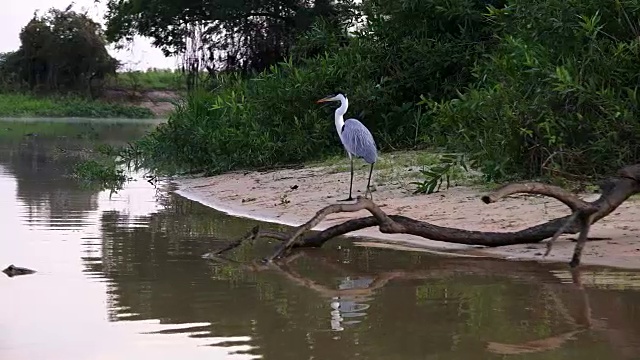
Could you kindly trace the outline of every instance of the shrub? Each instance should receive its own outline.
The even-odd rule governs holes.
[[[105,77],[110,74],[115,74],[119,62],[108,54],[100,25],[89,18],[87,14],[74,12],[70,7],[63,11],[52,8],[42,16],[35,15],[23,28],[20,34],[21,46],[17,51],[0,56],[0,85],[17,89],[26,87],[30,90],[38,92],[66,92],[91,95],[94,87],[101,84]]]
[[[592,0],[572,1],[547,0],[537,1],[511,0],[505,8],[490,8],[489,15],[500,44],[474,68],[475,81],[454,99],[437,101],[425,100],[432,121],[430,139],[453,149],[470,153],[489,179],[503,179],[511,177],[535,177],[546,174],[568,176],[572,174],[595,176],[611,171],[625,164],[637,161],[640,142],[640,124],[638,120],[638,87],[640,83],[640,25],[631,14],[638,14],[640,4],[636,1],[620,1],[604,2]]]
[[[368,19],[366,25],[352,34],[336,33],[335,28],[318,23],[294,47],[294,58],[278,64],[253,77],[234,74],[220,75],[213,80],[211,93],[195,92],[170,118],[169,123],[138,143],[141,150],[157,167],[161,163],[165,169],[204,170],[214,173],[239,168],[288,164],[340,153],[341,149],[333,124],[333,107],[320,107],[315,100],[338,91],[347,93],[350,103],[348,117],[357,116],[372,130],[381,150],[422,147],[429,119],[421,116],[421,108],[415,105],[422,95],[435,100],[447,98],[471,79],[470,67],[493,42],[490,28],[484,17],[484,2],[475,0],[436,0],[428,1],[406,0],[395,2],[369,0],[362,8]],[[320,53],[316,56],[305,57],[312,53]]]

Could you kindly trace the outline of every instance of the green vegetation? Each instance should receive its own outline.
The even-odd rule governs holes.
[[[119,62],[108,54],[100,25],[92,20],[85,14],[68,9],[64,11],[51,9],[42,16],[35,15],[20,32],[21,47],[16,51],[0,56],[0,84],[5,91],[27,90],[37,93],[73,93],[82,94],[92,97],[109,74],[115,74]]]
[[[508,7],[487,9],[487,18],[494,27],[498,43],[474,68],[474,80],[455,100],[427,101],[435,141],[454,150],[469,153],[488,177],[499,179],[520,176],[532,177],[546,173],[571,178],[609,174],[623,165],[636,162],[639,158],[640,134],[638,87],[640,83],[640,25],[634,15],[640,8],[639,1],[562,1],[548,0],[539,2],[510,1]]]
[[[168,171],[204,171],[215,173],[243,167],[271,166],[294,163],[341,153],[332,118],[333,109],[316,105],[314,101],[341,88],[349,95],[351,106],[349,115],[364,113],[363,122],[374,132],[382,151],[424,147],[427,130],[421,110],[416,106],[421,90],[434,89],[433,96],[439,99],[454,95],[454,90],[470,76],[469,67],[482,48],[482,43],[490,40],[487,29],[483,27],[482,6],[469,1],[456,4],[462,16],[448,16],[433,2],[417,2],[409,9],[402,3],[367,3],[370,14],[368,28],[357,32],[355,37],[336,33],[328,22],[317,22],[298,42],[290,59],[251,77],[236,73],[216,75],[210,86],[214,91],[194,91],[186,103],[178,108],[168,124],[138,143],[147,165]],[[413,19],[410,27],[403,27],[404,19],[384,16],[396,12],[400,12]],[[320,45],[333,52],[310,57],[311,49],[317,49]],[[434,39],[427,35],[441,28],[453,30]],[[415,18],[416,13],[426,16],[425,21]],[[468,24],[468,29],[460,29],[459,22]],[[408,72],[399,72],[406,65]]]
[[[280,61],[295,43],[299,35],[306,31],[317,18],[333,23],[338,23],[350,20],[351,0],[317,0],[312,2],[301,0],[270,0],[258,1],[214,0],[104,0],[107,8],[106,21],[107,27],[105,33],[109,41],[118,42],[127,41],[138,35],[153,38],[154,42],[165,54],[182,55],[185,59],[185,67],[190,75],[198,70],[212,73],[222,71],[259,71]]]
[[[108,54],[100,26],[84,14],[75,12],[69,9],[64,11],[53,9],[41,16],[35,15],[23,29],[20,34],[21,47],[16,51],[0,55],[0,116],[97,117],[149,118],[154,116],[152,112],[142,107],[96,101],[109,82],[114,80],[119,63]],[[166,87],[169,83],[168,79],[175,79],[175,74],[155,71],[144,74],[141,79],[153,79],[154,83],[144,83],[150,85],[163,81],[161,85]],[[132,74],[124,74],[125,78],[135,76]]]
[[[106,82],[106,87],[110,88],[125,89],[135,91],[150,91],[154,90],[161,91],[187,91],[185,76],[179,70],[165,69],[152,69],[144,71],[128,71],[118,72],[114,75],[110,76]],[[204,81],[204,76],[201,76]]]
[[[77,97],[39,97],[32,95],[10,94],[0,94],[0,116],[7,117],[76,117],[99,118],[153,118],[154,114],[148,109],[141,107],[100,102]]]
[[[193,91],[166,124],[141,140],[127,155],[144,158],[144,165],[161,172],[200,171],[216,173],[234,169],[282,165],[335,156],[342,152],[332,121],[333,108],[318,106],[314,100],[340,90],[349,96],[350,110],[347,116],[358,116],[372,130],[382,152],[406,149],[427,149],[456,153],[424,172],[425,181],[418,187],[428,192],[462,165],[460,154],[467,154],[464,164],[481,171],[487,181],[546,176],[576,179],[599,177],[639,158],[640,124],[637,119],[640,77],[640,24],[634,16],[640,9],[639,0],[595,1],[454,0],[400,1],[365,0],[357,5],[339,1],[326,15],[316,15],[310,25],[297,30],[297,36],[282,46],[282,59],[268,66],[253,66],[255,73],[238,66],[235,72],[215,73],[204,91]],[[139,0],[111,1],[108,33],[116,40],[135,34],[149,35],[162,42],[163,29],[185,35],[190,28],[166,26],[165,19],[174,19],[159,6],[129,6]],[[166,37],[175,41],[161,46],[189,52],[182,44],[196,35]],[[184,11],[197,19],[202,6],[195,3]],[[220,51],[225,48],[205,37],[201,39],[210,49]],[[235,54],[234,61],[250,61],[255,54]],[[147,16],[157,20],[152,27],[138,20]],[[261,11],[261,7],[241,10],[242,15]],[[220,16],[229,21],[226,3]],[[272,21],[242,16],[243,21]],[[152,3],[168,3],[172,0],[156,0]]]
[[[124,183],[131,179],[125,175],[125,170],[117,167],[116,164],[111,162],[107,159],[102,159],[98,160],[92,159],[78,163],[74,170],[74,177],[81,181],[81,183],[86,187],[101,190],[108,189],[112,191],[121,190]]]

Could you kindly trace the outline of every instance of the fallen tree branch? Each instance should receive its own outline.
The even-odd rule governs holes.
[[[280,257],[293,247],[319,247],[332,238],[369,227],[377,226],[382,233],[397,234],[409,234],[432,240],[469,245],[478,245],[492,247],[538,242],[550,238],[546,255],[551,249],[553,243],[560,235],[568,233],[579,235],[570,264],[573,268],[579,265],[582,252],[586,242],[591,225],[609,214],[631,196],[640,192],[640,163],[623,168],[601,184],[601,196],[593,202],[584,201],[576,195],[557,186],[535,182],[507,184],[482,197],[482,201],[488,204],[494,203],[507,196],[520,193],[536,194],[555,198],[569,207],[573,214],[521,230],[512,232],[484,232],[437,226],[429,223],[398,215],[388,215],[371,200],[360,197],[352,204],[336,204],[327,206],[316,213],[310,220],[294,229],[290,235],[283,233],[258,231],[255,237],[269,237],[284,241],[273,254],[265,259],[268,262]],[[366,209],[372,216],[349,220],[319,232],[310,233],[311,229],[317,225],[328,215],[341,212],[355,212]]]
[[[577,196],[557,186],[539,183],[531,182],[529,183],[516,183],[508,184],[497,189],[491,193],[482,197],[481,200],[487,204],[493,203],[507,196],[519,193],[537,194],[554,198],[562,202],[569,207],[572,211],[576,211],[580,209],[584,209],[591,208],[591,204],[581,199]]]
[[[280,246],[277,249],[271,256],[265,259],[268,262],[272,261],[273,259],[282,255],[284,251],[290,248],[293,243],[306,231],[310,230],[323,220],[329,214],[341,212],[353,212],[362,210],[362,207],[357,203],[355,204],[336,204],[325,207],[316,213],[311,219],[301,226],[299,226],[291,236]]]
[[[587,238],[593,215],[599,210],[595,205],[587,202],[579,198],[575,195],[557,186],[538,183],[515,183],[513,184],[508,184],[496,190],[492,193],[482,197],[483,202],[488,204],[496,201],[506,196],[517,193],[523,193],[538,194],[552,197],[562,202],[570,208],[573,213],[568,217],[563,225],[555,232],[553,236],[547,244],[547,249],[544,255],[545,257],[550,253],[553,244],[555,240],[572,226],[579,219],[580,232],[572,259],[570,263],[572,267],[579,265],[582,251]]]

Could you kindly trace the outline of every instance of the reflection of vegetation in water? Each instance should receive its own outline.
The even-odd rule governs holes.
[[[72,177],[76,164],[84,160],[104,156],[99,152],[107,146],[98,146],[97,150],[95,144],[107,144],[112,147],[119,147],[140,136],[153,126],[154,122],[138,121],[125,122],[109,121],[80,122],[70,121],[42,121],[17,120],[13,121],[0,121],[0,164],[16,178],[18,196],[27,203],[29,210],[45,207],[50,211],[63,213],[71,206],[84,206],[72,209],[77,212],[93,209],[97,206],[96,196],[101,187],[91,186],[78,189],[78,183]],[[69,198],[75,198],[72,203]]]
[[[67,139],[88,139],[92,140],[98,137],[95,127],[88,124],[65,122],[41,121],[43,122],[29,121],[4,121],[0,123],[0,139],[4,142],[24,142],[26,138],[34,136],[42,138],[55,138],[59,143]]]
[[[265,358],[282,359],[318,358],[351,359],[357,354],[370,359],[403,359],[424,358],[426,354],[443,359],[458,359],[483,354],[485,359],[500,359],[501,355],[486,352],[486,342],[517,344],[557,335],[573,329],[544,283],[557,283],[558,279],[538,267],[502,262],[490,263],[467,259],[443,259],[421,254],[354,248],[309,250],[282,270],[249,271],[244,265],[272,250],[270,245],[240,248],[231,254],[239,264],[214,262],[201,259],[202,254],[222,247],[241,236],[256,222],[229,217],[177,196],[170,195],[161,199],[166,208],[148,216],[133,219],[126,213],[105,213],[102,220],[103,246],[102,257],[87,259],[87,267],[93,272],[99,272],[109,279],[109,291],[113,296],[112,315],[115,320],[121,307],[137,314],[135,319],[162,319],[167,323],[210,322],[209,336],[251,335],[252,343]],[[519,359],[600,358],[611,354],[612,346],[580,335],[556,349],[523,355]],[[339,301],[370,305],[353,324],[345,317],[344,332],[331,332],[331,303],[334,297],[340,297]],[[372,278],[395,271],[402,275],[373,290],[351,288],[339,290],[341,281],[346,278]],[[571,314],[580,313],[575,295],[556,290]],[[603,305],[608,305],[612,297],[622,301],[623,297],[613,293]],[[146,223],[148,227],[129,227],[129,223]],[[630,302],[637,300],[637,295],[623,301]]]
[[[507,282],[499,277],[478,279],[471,276],[460,275],[442,279],[431,279],[426,283],[416,286],[415,291],[416,303],[418,307],[427,307],[443,302],[458,303],[455,315],[458,319],[458,332],[467,336],[477,337],[478,340],[495,340],[497,334],[502,342],[519,342],[527,340],[533,336],[543,337],[562,327],[562,323],[550,322],[550,318],[559,314],[543,314],[523,313],[519,322],[513,322],[513,314],[522,313],[523,302],[526,298],[519,294],[523,288],[531,287]],[[539,296],[529,302],[528,307],[533,308],[546,308],[547,306]],[[490,334],[485,331],[491,329]]]
[[[122,140],[105,138],[101,133],[105,128],[120,129],[128,128],[140,137],[149,126],[144,124],[134,125],[114,124],[106,125],[102,124],[59,122],[52,121],[46,122],[24,122],[16,121],[3,123],[0,127],[0,140],[13,144],[19,143],[31,140],[39,143],[46,142],[56,142],[48,155],[55,159],[63,156],[67,159],[75,159],[75,164],[68,174],[79,180],[82,186],[99,191],[107,189],[114,191],[121,190],[123,185],[131,179],[118,156],[120,149],[127,148],[129,143]]]
[[[129,141],[145,134],[148,129],[153,126],[154,122],[121,122],[117,120],[75,121],[36,119],[31,120],[12,119],[0,121],[0,138],[3,142],[10,141],[24,142],[29,137],[34,136],[39,138],[43,146],[56,145],[61,146],[66,145],[75,148],[81,147],[85,148],[93,147],[93,140],[97,140],[112,146],[125,144]]]

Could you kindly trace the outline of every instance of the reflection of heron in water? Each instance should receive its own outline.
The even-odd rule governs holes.
[[[359,323],[360,321],[354,319],[344,322],[344,318],[350,318],[361,317],[367,315],[363,311],[369,308],[370,305],[357,302],[358,300],[363,301],[368,301],[368,298],[359,298],[355,296],[342,297],[338,296],[336,297],[332,297],[331,305],[332,309],[331,314],[331,328],[335,331],[341,331],[345,329],[341,325],[349,325]],[[351,289],[366,289],[373,282],[372,278],[351,279],[350,277],[345,277],[340,283],[338,287],[340,290]]]
[[[339,312],[340,303],[335,299],[339,299],[339,297],[334,297],[332,303],[331,301],[331,306],[333,310],[331,312],[331,326],[332,330],[337,331],[341,331],[345,329],[341,326],[341,322],[344,320],[343,319],[340,315],[340,310]]]

